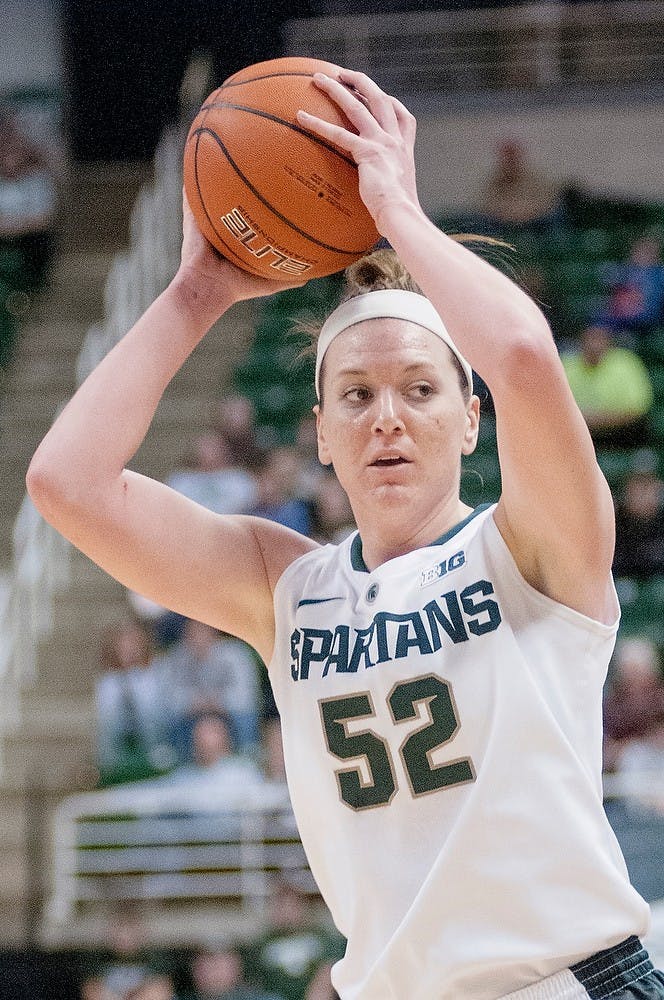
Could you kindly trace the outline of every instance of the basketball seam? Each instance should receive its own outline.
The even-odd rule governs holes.
[[[201,129],[196,134],[196,141],[194,155],[194,174],[197,191],[200,203],[211,228],[221,242],[240,267],[246,268],[246,263],[242,257],[227,243],[223,235],[218,231],[209,214],[204,200],[199,181],[198,166],[198,152],[200,141],[200,133],[206,130]],[[254,274],[261,274],[257,271],[253,271]]]
[[[218,89],[222,90],[227,88],[241,86],[245,84],[262,80],[287,77],[307,77],[313,80],[313,73],[305,71],[297,71],[293,70],[288,72],[273,72],[246,78],[239,80],[235,80],[236,74],[223,83]]]
[[[370,248],[365,247],[354,250],[346,250],[325,243],[303,230],[276,209],[271,203],[267,201],[248,179],[233,159],[230,153],[218,135],[210,127],[200,127],[192,133],[197,137],[197,151],[201,133],[205,133],[210,135],[219,146],[231,166],[246,186],[265,207],[290,228],[304,237],[312,243],[322,248],[342,255],[354,257],[367,252]]]
[[[331,152],[356,170],[358,166],[351,157],[344,154],[337,148],[325,140],[309,131],[291,122],[265,111],[248,106],[222,101],[215,101],[209,104],[204,104],[201,111],[208,111],[214,108],[225,108],[242,111],[261,117],[284,126],[307,138]]]

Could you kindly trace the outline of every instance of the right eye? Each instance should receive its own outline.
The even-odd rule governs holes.
[[[368,401],[371,397],[371,394],[367,387],[363,386],[357,386],[349,389],[344,392],[344,399],[345,399],[351,402],[356,402],[360,403]]]

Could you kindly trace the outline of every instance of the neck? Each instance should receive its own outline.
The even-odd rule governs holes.
[[[396,512],[393,520],[383,512],[380,519],[358,517],[357,522],[362,542],[362,555],[367,568],[370,572],[389,560],[433,543],[470,514],[473,508],[464,503],[456,496],[434,512],[426,519],[416,524],[404,525],[402,513]]]

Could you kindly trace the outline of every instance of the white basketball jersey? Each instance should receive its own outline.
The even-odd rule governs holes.
[[[601,806],[601,695],[617,627],[600,624],[540,594],[523,580],[495,524],[492,506],[479,509],[433,544],[389,561],[369,573],[363,563],[359,535],[302,556],[284,572],[275,590],[277,641],[269,672],[282,722],[288,784],[301,836],[314,877],[341,933],[348,938],[346,957],[334,967],[333,982],[343,1000],[494,1000],[648,928],[649,908],[629,883],[622,855]]]

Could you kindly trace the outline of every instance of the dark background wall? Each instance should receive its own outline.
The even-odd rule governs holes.
[[[72,154],[75,160],[141,160],[151,157],[162,128],[172,120],[176,110],[178,87],[189,58],[197,49],[207,49],[213,54],[216,82],[222,82],[228,75],[253,62],[277,57],[282,53],[281,24],[288,18],[309,14],[308,0],[115,0],[63,0],[62,23],[68,94],[68,127]]]

